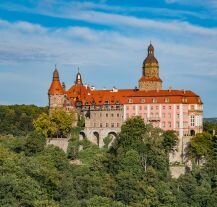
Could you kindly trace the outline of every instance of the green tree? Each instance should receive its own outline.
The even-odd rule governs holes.
[[[47,113],[48,111],[48,107],[39,107],[32,105],[12,105],[8,106],[0,106],[0,134],[11,134],[15,136],[18,136],[25,135],[30,132],[34,131],[33,120],[38,118],[37,117],[42,113]]]
[[[131,149],[134,149],[138,151],[138,150],[143,142],[143,139],[146,132],[146,126],[144,123],[143,119],[140,117],[135,117],[128,120],[122,125],[120,134],[119,135],[119,146],[121,146],[125,152]]]
[[[196,163],[199,164],[202,158],[208,158],[213,155],[213,144],[212,137],[209,133],[205,132],[198,134],[194,137],[191,140],[189,146],[187,150],[188,151],[188,155],[193,159],[195,159]]]
[[[162,136],[163,136],[163,143],[162,143],[164,147],[164,149],[168,152],[174,151],[176,146],[177,146],[178,142],[178,137],[175,131],[171,130],[167,130],[169,131],[165,131]]]
[[[105,197],[97,196],[93,196],[95,197],[90,198],[87,203],[87,207],[127,207],[120,202],[117,202]]]
[[[44,136],[48,138],[49,137],[57,136],[58,137],[67,137],[70,133],[73,126],[75,120],[75,116],[73,112],[67,112],[64,110],[60,109],[56,109],[52,111],[50,115],[48,115],[44,113],[39,116],[34,122],[35,130],[41,133],[45,135]]]
[[[43,113],[33,122],[35,128],[38,133],[42,133],[46,138],[54,136],[57,132],[57,127],[55,122],[52,122],[51,118],[47,115],[48,114]]]

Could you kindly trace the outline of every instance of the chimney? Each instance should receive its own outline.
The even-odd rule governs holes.
[[[94,92],[95,88],[92,84],[91,89],[92,92],[93,90]]]
[[[66,86],[64,82],[62,82],[62,86],[65,91],[66,87]]]

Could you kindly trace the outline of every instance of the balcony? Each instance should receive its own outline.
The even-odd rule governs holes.
[[[160,122],[160,117],[149,117],[148,116],[147,121],[152,122]]]

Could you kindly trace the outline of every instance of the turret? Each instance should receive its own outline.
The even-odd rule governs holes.
[[[52,82],[48,91],[49,103],[49,108],[62,108],[64,105],[64,95],[65,91],[60,82],[59,76],[59,72],[58,71],[56,67],[53,73],[53,78]]]
[[[142,71],[142,76],[139,81],[139,89],[142,90],[161,90],[162,88],[162,81],[159,76],[159,65],[157,60],[154,55],[154,48],[152,44],[150,43],[149,47],[148,45],[147,56],[143,62]]]

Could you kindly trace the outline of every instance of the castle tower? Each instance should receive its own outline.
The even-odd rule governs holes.
[[[48,91],[49,104],[49,108],[51,109],[56,108],[60,108],[64,107],[65,98],[64,95],[65,90],[63,88],[60,82],[59,75],[57,68],[56,67],[53,73],[53,78],[52,82]]]
[[[75,84],[82,85],[83,85],[82,80],[82,78],[80,73],[79,70],[76,76],[76,79]]]
[[[148,53],[143,63],[143,67],[142,76],[139,81],[138,83],[140,91],[141,90],[162,90],[162,81],[159,76],[159,65],[157,60],[154,55],[154,48],[152,44],[150,42],[150,45],[148,47]]]

